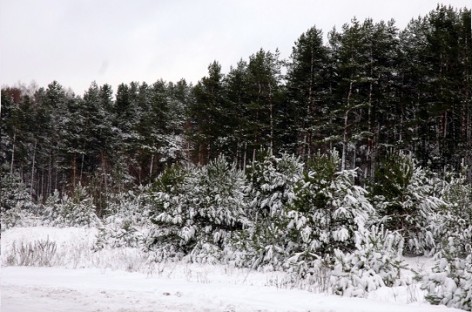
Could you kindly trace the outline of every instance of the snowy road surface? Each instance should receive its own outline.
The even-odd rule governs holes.
[[[419,312],[460,311],[440,306],[431,306],[424,303],[400,304],[390,302],[316,294],[300,290],[291,290],[257,285],[231,284],[221,282],[194,282],[184,279],[171,279],[161,276],[147,276],[141,273],[133,273],[95,269],[78,269],[19,267],[3,267],[1,273],[2,312],[23,312],[27,311],[46,312],[89,312],[114,311],[119,312],[196,311],[291,311],[358,312],[363,311],[380,312]]]

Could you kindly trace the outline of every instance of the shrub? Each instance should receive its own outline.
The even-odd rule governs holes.
[[[61,196],[57,191],[47,199],[44,213],[45,223],[55,226],[89,226],[91,227],[100,225],[101,221],[96,214],[96,209],[92,198],[80,184],[74,191],[71,198],[66,195]]]
[[[470,311],[472,310],[472,249],[468,248],[468,255],[464,258],[458,257],[457,243],[451,238],[447,248],[440,252],[432,273],[426,275],[421,277],[422,283],[421,288],[427,292],[426,299],[432,304],[442,304],[451,307],[458,308]],[[472,239],[471,232],[466,234],[470,242]]]
[[[403,237],[398,233],[389,231],[373,226],[370,231],[364,231],[358,238],[356,245],[356,249],[351,253],[345,253],[336,249],[333,259],[331,279],[330,281],[333,292],[340,295],[359,297],[365,297],[369,292],[384,286],[391,287],[407,283],[409,281],[401,277],[401,270],[406,268],[406,265],[401,258],[403,246]]]
[[[13,244],[8,252],[8,255],[6,261],[7,265],[26,266],[51,266],[54,264],[53,261],[57,251],[56,243],[48,240],[38,240],[33,242],[27,243],[22,242],[20,245]]]

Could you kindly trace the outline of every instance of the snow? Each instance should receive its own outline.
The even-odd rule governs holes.
[[[83,312],[114,311],[118,312],[185,311],[284,311],[389,312],[446,312],[461,311],[441,306],[432,306],[424,300],[424,295],[416,285],[390,288],[381,288],[369,294],[367,299],[342,297],[287,287],[284,281],[286,274],[281,272],[259,272],[222,265],[211,265],[180,263],[145,263],[142,252],[134,248],[91,251],[97,230],[84,228],[61,228],[35,227],[33,228],[13,228],[2,233],[1,242],[2,246],[1,295],[3,312],[31,311],[42,312],[66,311]],[[56,243],[59,258],[54,260],[54,267],[34,267],[8,266],[7,257],[14,245],[46,239]],[[417,258],[408,262],[420,268],[427,268],[431,264],[427,258]]]
[[[293,289],[282,289],[274,287],[227,283],[223,280],[216,282],[201,281],[197,282],[179,278],[168,278],[161,276],[150,276],[140,273],[94,269],[78,269],[23,267],[7,267],[2,269],[1,277],[2,297],[2,312],[43,311],[75,311],[79,312],[92,311],[138,311],[142,312],[149,311],[316,311],[357,312],[380,311],[385,312],[410,311],[414,312],[455,311],[443,306],[431,306],[427,304],[401,304],[382,301],[332,296]]]

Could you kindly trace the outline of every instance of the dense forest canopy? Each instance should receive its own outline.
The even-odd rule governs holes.
[[[33,90],[19,87],[3,87],[1,93],[1,161],[2,178],[15,177],[24,183],[35,200],[45,200],[57,190],[61,193],[70,193],[80,184],[92,190],[98,212],[105,207],[108,195],[151,182],[171,164],[182,163],[205,164],[223,154],[239,168],[244,168],[255,159],[259,150],[268,149],[275,155],[294,154],[307,163],[315,156],[335,150],[340,154],[340,169],[357,169],[360,184],[376,180],[375,172],[392,153],[408,152],[415,156],[420,165],[438,172],[472,167],[472,46],[470,10],[439,6],[426,16],[413,19],[404,30],[397,29],[394,21],[352,20],[340,29],[333,29],[328,35],[328,42],[324,42],[322,31],[313,26],[295,41],[289,60],[280,59],[278,51],[267,51],[262,48],[246,59],[242,59],[225,74],[216,60],[208,66],[208,74],[194,85],[182,80],[175,83],[159,80],[152,84],[134,82],[120,84],[115,92],[109,84],[99,85],[93,82],[83,95],[72,94],[56,81],[43,88]],[[470,168],[467,174],[470,182],[472,175]]]

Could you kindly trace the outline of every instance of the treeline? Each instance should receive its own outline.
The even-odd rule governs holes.
[[[366,297],[377,288],[411,285],[411,274],[426,294],[425,299],[434,304],[442,304],[471,311],[472,290],[472,189],[461,174],[449,174],[442,178],[417,164],[411,156],[400,153],[390,156],[376,171],[380,180],[362,187],[355,184],[356,170],[339,170],[341,159],[335,151],[330,155],[316,156],[307,163],[292,155],[276,157],[267,150],[257,153],[256,160],[241,170],[223,157],[217,157],[204,166],[168,166],[154,182],[127,192],[111,194],[104,215],[98,218],[94,201],[87,189],[79,185],[70,195],[56,192],[40,205],[31,202],[24,184],[15,189],[17,199],[13,209],[2,212],[1,229],[35,226],[89,226],[98,230],[93,251],[119,249],[128,257],[130,248],[138,248],[148,264],[178,261],[228,265],[263,271],[274,270],[290,273],[280,283],[286,286],[347,296]],[[432,271],[426,270],[405,274],[409,269],[402,256],[434,255],[436,262]],[[25,265],[14,253],[9,258],[9,265]]]
[[[439,6],[426,16],[413,19],[404,30],[399,30],[393,21],[352,20],[341,29],[330,31],[327,44],[320,30],[314,27],[302,34],[295,43],[289,60],[280,60],[279,53],[261,49],[246,60],[242,59],[225,74],[217,60],[208,66],[208,75],[193,86],[184,80],[174,83],[160,80],[151,85],[134,82],[119,85],[115,95],[110,85],[93,83],[81,97],[67,91],[57,81],[37,91],[13,87],[1,88],[1,155],[2,178],[13,175],[28,186],[31,196],[44,200],[56,190],[70,193],[79,184],[88,186],[92,191],[99,216],[106,206],[108,194],[119,192],[152,181],[170,164],[186,161],[202,165],[223,154],[243,169],[255,159],[258,149],[269,148],[275,156],[284,153],[295,154],[307,163],[315,156],[335,149],[340,155],[340,169],[358,169],[359,183],[375,178],[375,172],[391,151],[407,151],[413,153],[421,165],[437,171],[458,169],[463,164],[472,166],[472,43],[470,10]]]

